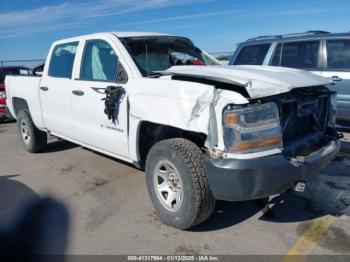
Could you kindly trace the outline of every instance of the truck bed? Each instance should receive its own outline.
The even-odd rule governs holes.
[[[27,102],[33,120],[37,127],[40,128],[44,127],[42,121],[40,100],[39,95],[39,89],[41,80],[41,76],[32,76],[14,75],[10,75],[6,77],[5,82],[7,102],[7,105],[12,115],[16,118],[16,114],[18,113],[14,108],[14,102],[19,99],[23,99]]]

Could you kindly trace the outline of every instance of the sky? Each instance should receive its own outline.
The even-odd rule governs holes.
[[[40,59],[45,58],[51,43],[56,40],[91,33],[113,31],[142,31],[161,32],[190,37],[198,47],[210,52],[219,52],[234,51],[237,43],[244,41],[248,38],[263,35],[303,32],[309,30],[325,30],[333,32],[348,32],[350,28],[350,0],[198,0],[84,0],[66,0],[62,1],[54,0],[0,0],[0,60],[25,59]]]

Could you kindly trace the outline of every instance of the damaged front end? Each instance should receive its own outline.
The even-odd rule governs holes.
[[[226,156],[236,157],[240,154],[245,154],[263,152],[272,154],[280,152],[289,158],[294,158],[306,156],[319,149],[332,140],[340,138],[335,128],[336,104],[335,106],[336,94],[323,86],[316,87],[307,87],[295,89],[287,93],[256,99],[250,99],[249,104],[244,106],[229,105],[224,109],[223,116],[224,141]]]
[[[192,84],[196,86],[202,85],[208,90],[201,95],[192,91],[190,95],[196,94],[195,104],[191,104],[191,112],[186,121],[186,130],[198,131],[198,123],[202,123],[201,132],[206,135],[204,160],[210,187],[215,199],[222,200],[239,201],[262,198],[282,193],[293,187],[299,182],[317,173],[337,156],[340,148],[339,136],[335,128],[336,102],[336,94],[326,87],[329,83],[327,79],[302,71],[282,68],[258,67],[206,67],[198,69],[190,66],[187,71],[182,68],[170,68],[162,78],[180,86]]]
[[[339,136],[335,128],[335,94],[322,85],[317,87],[307,87],[294,89],[287,93],[256,99],[250,99],[248,104],[239,106],[231,104],[225,107],[223,111],[223,132],[225,148],[222,155],[209,154],[205,160],[210,186],[216,199],[238,201],[261,198],[281,193],[293,187],[300,181],[305,181],[309,177],[317,173],[334,159],[338,153],[340,148]]]
[[[288,157],[293,158],[302,157],[306,156],[328,144],[331,140],[338,139],[338,135],[335,126],[336,107],[335,102],[335,98],[336,94],[323,86],[317,87],[308,87],[295,89],[288,93],[260,99],[252,101],[254,103],[275,103],[278,109],[280,122],[283,145],[283,154]]]

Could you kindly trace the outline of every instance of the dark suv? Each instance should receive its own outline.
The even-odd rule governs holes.
[[[334,84],[331,88],[337,92],[337,120],[345,120],[349,125],[350,117],[350,33],[332,33],[324,31],[308,31],[304,33],[300,33],[283,35],[263,36],[256,37],[239,44],[235,52],[230,61],[229,65],[260,65],[281,66],[307,70],[322,76],[333,79]]]

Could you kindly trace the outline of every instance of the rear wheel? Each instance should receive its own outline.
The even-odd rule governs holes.
[[[155,208],[166,223],[180,229],[187,229],[201,223],[210,217],[214,210],[215,206],[215,200],[209,187],[208,180],[203,162],[203,155],[201,151],[195,144],[188,140],[178,138],[161,141],[157,143],[153,146],[148,154],[146,164],[146,181],[151,200]]]
[[[29,110],[21,110],[18,115],[17,118],[17,126],[20,136],[20,138],[25,149],[29,152],[34,153],[38,152],[43,149],[44,149],[47,144],[47,136],[46,132],[40,131],[34,124],[30,115]]]

